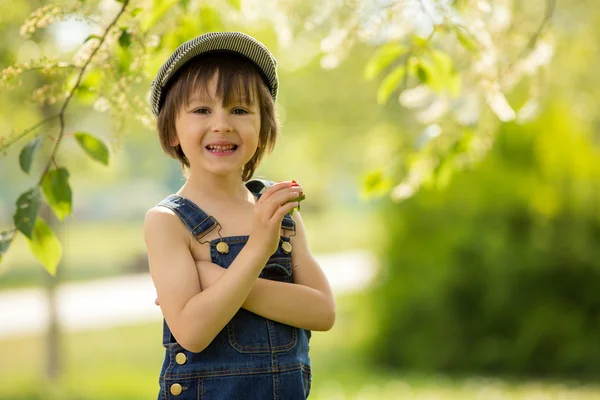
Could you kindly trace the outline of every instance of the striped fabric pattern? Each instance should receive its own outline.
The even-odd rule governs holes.
[[[277,96],[278,86],[277,63],[274,57],[264,45],[250,36],[240,32],[211,32],[197,37],[184,43],[177,48],[165,63],[161,67],[151,85],[151,94],[150,98],[153,114],[158,116],[162,99],[163,89],[171,77],[188,61],[194,57],[207,52],[212,52],[221,50],[239,53],[254,62],[259,68],[275,102]]]

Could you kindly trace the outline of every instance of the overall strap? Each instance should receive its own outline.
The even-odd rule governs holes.
[[[195,237],[203,236],[213,230],[218,224],[216,220],[211,216],[209,216],[192,201],[182,196],[174,194],[171,194],[157,205],[169,208],[177,214],[181,220]]]
[[[246,182],[246,187],[259,198],[262,194],[268,187],[273,186],[276,182],[262,179],[253,179]],[[282,229],[289,230],[295,232],[295,222],[289,213],[284,216],[282,223]]]

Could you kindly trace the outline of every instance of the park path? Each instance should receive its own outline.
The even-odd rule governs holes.
[[[89,330],[154,321],[162,319],[160,308],[154,305],[155,290],[149,274],[144,273],[90,281],[61,284],[57,289],[57,309],[61,326],[68,331]],[[34,334],[42,332],[46,329],[49,320],[47,299],[42,288],[23,289],[0,291],[0,338],[26,334]],[[336,296],[364,288],[372,279],[376,270],[376,263],[372,254],[367,251],[358,250],[348,252],[318,255],[315,256],[327,277]]]

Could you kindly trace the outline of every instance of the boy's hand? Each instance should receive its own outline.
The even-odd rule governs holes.
[[[251,247],[267,258],[271,256],[277,249],[280,239],[281,224],[284,216],[299,204],[294,201],[301,196],[302,189],[299,185],[293,186],[293,183],[289,181],[284,181],[275,184],[265,190],[258,201],[255,206],[252,230],[246,247]]]

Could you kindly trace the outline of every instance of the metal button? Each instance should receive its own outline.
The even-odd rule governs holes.
[[[222,241],[218,243],[216,247],[218,252],[222,254],[227,254],[229,251],[229,247],[227,243],[223,241]]]
[[[281,246],[282,250],[287,254],[291,253],[292,249],[292,245],[288,242],[284,241]]]
[[[181,365],[185,364],[187,360],[187,356],[184,353],[180,352],[181,353],[177,353],[175,358],[177,363],[177,364]]]
[[[181,394],[183,390],[182,386],[180,384],[176,383],[172,385],[171,384],[170,391],[172,395],[177,396]]]

